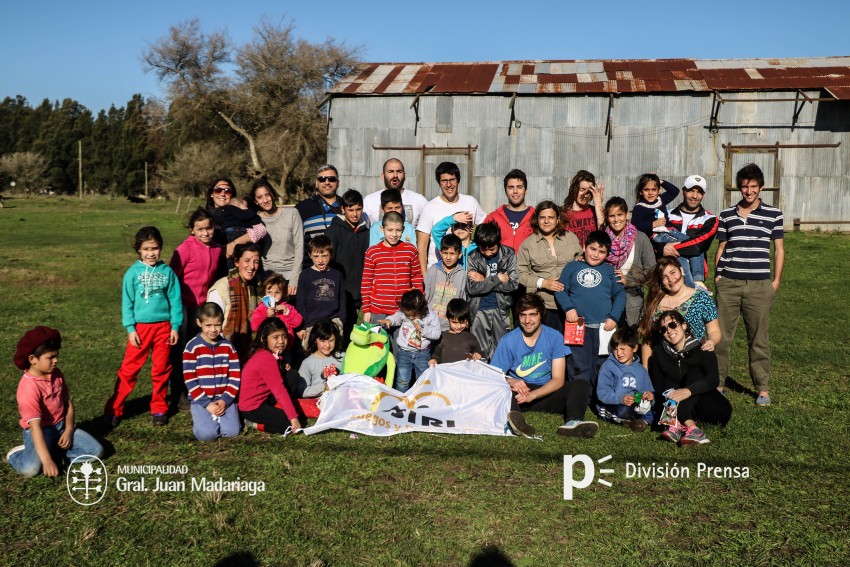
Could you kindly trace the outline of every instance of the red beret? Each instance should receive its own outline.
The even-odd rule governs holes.
[[[41,345],[50,340],[61,340],[61,336],[59,330],[43,326],[38,326],[26,332],[17,344],[13,360],[16,367],[25,371],[29,369],[29,364],[28,357]]]

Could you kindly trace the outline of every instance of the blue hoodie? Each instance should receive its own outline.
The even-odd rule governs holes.
[[[612,352],[600,368],[597,387],[597,396],[601,403],[608,405],[617,405],[622,404],[622,399],[625,395],[632,394],[636,391],[642,392],[653,392],[653,385],[646,370],[635,358],[630,365],[624,364],[618,361]]]
[[[180,284],[173,270],[160,260],[154,266],[150,266],[138,259],[126,272],[123,279],[122,294],[122,324],[128,333],[136,332],[136,323],[154,323],[170,321],[172,330],[178,330],[183,320]]]

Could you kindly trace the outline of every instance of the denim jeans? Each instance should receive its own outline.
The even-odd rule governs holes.
[[[623,404],[606,404],[598,403],[597,410],[600,416],[606,421],[619,423],[615,418],[622,420],[644,420],[648,425],[652,425],[654,420],[654,414],[652,410],[644,414],[637,413],[634,406],[627,406]]]
[[[396,355],[396,377],[394,385],[394,389],[403,392],[407,391],[411,383],[411,371],[413,371],[413,382],[415,382],[428,367],[428,362],[430,358],[430,353],[428,349],[422,350],[407,350],[398,348]]]
[[[54,425],[42,427],[45,443],[57,467],[61,467],[63,457],[69,462],[83,455],[88,455],[99,458],[103,453],[103,448],[93,437],[81,429],[74,429],[72,446],[66,450],[59,447],[58,442],[65,429],[64,420]],[[35,449],[32,437],[31,429],[24,429],[23,434],[24,449],[11,455],[8,462],[18,473],[28,477],[36,476],[42,470],[42,463]]]
[[[678,260],[683,269],[685,286],[694,287],[696,281],[705,281],[705,262],[704,255],[701,254],[696,256],[688,258],[689,257],[678,256]],[[653,242],[662,244],[683,242],[689,239],[688,235],[679,231],[673,230],[669,230],[665,233],[653,233],[652,238]]]
[[[190,407],[193,420],[193,433],[198,440],[204,442],[213,441],[220,437],[233,437],[238,436],[241,427],[237,405],[234,403],[227,407],[225,414],[217,418],[211,414],[208,410],[197,403],[192,403]]]

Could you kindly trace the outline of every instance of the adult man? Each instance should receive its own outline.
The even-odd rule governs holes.
[[[559,332],[541,324],[545,308],[542,298],[536,294],[524,294],[517,303],[519,327],[506,334],[498,344],[490,364],[506,372],[506,379],[514,394],[507,422],[516,435],[529,437],[535,434],[535,429],[526,422],[522,412],[537,411],[562,414],[566,421],[556,432],[560,435],[592,438],[598,429],[597,422],[583,420],[591,395],[592,383],[585,380],[566,380],[566,357],[571,354],[570,348],[564,345],[563,337]]]
[[[736,182],[742,197],[736,205],[722,211],[719,216],[717,235],[719,243],[716,254],[715,284],[719,323],[723,337],[716,349],[718,360],[720,383],[719,390],[723,389],[730,363],[730,349],[739,318],[742,314],[747,332],[750,376],[758,392],[756,405],[767,406],[771,403],[768,390],[770,368],[769,319],[770,311],[780,285],[784,264],[784,245],[783,214],[781,210],[764,204],[759,197],[764,181],[763,173],[756,164],[748,164],[737,173]],[[774,273],[771,281],[770,245],[772,240],[774,249]]]
[[[415,227],[423,208],[427,205],[428,201],[423,195],[404,188],[405,178],[404,164],[398,158],[390,158],[384,163],[381,176],[385,189],[396,189],[401,193],[404,212],[405,221]],[[364,211],[373,225],[379,223],[381,216],[381,191],[377,191],[364,197]]]
[[[495,222],[499,227],[502,235],[501,244],[513,248],[517,253],[521,244],[533,231],[530,221],[534,213],[534,208],[524,203],[527,190],[527,178],[525,173],[518,169],[513,169],[504,178],[504,188],[508,203],[496,209],[485,218],[484,222]]]
[[[461,212],[467,213],[466,223],[472,223],[479,224],[484,220],[485,214],[478,202],[473,196],[458,193],[458,187],[461,177],[459,167],[453,162],[442,162],[436,168],[435,177],[440,186],[441,194],[430,201],[423,209],[416,226],[417,238],[417,246],[423,273],[427,272],[428,267],[436,263],[438,259],[436,254],[435,245],[431,237],[433,225],[446,217]]]
[[[305,244],[314,237],[323,235],[335,216],[342,213],[342,203],[337,194],[339,183],[339,175],[334,165],[326,164],[319,167],[317,171],[317,178],[315,184],[317,193],[303,200],[296,205],[296,209],[299,213],[303,224]],[[308,247],[304,246],[305,254],[304,261],[305,265],[309,265],[309,258],[306,252]]]
[[[717,231],[717,217],[703,208],[701,204],[706,190],[706,181],[702,176],[692,175],[686,179],[682,189],[683,195],[683,202],[668,214],[668,228],[687,234],[688,238],[686,241],[664,244],[663,255],[685,258],[687,259],[700,257],[704,266],[706,256]],[[704,291],[708,291],[704,282],[707,269],[703,267],[697,275],[690,271],[696,286]],[[702,274],[702,279],[697,278],[698,274]]]

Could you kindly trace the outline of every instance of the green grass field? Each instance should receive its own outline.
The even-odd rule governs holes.
[[[151,384],[144,371],[128,408],[132,416],[105,437],[107,471],[114,480],[119,465],[186,465],[188,476],[263,481],[267,490],[254,495],[224,492],[128,493],[111,486],[103,501],[88,508],[73,503],[63,479],[20,479],[7,464],[0,467],[0,562],[4,565],[88,564],[93,565],[214,565],[434,565],[495,564],[501,557],[516,565],[850,564],[850,443],[847,424],[850,304],[850,235],[787,233],[786,274],[773,313],[772,408],[755,408],[745,364],[744,329],[739,327],[730,374],[743,388],[729,394],[735,411],[727,429],[705,428],[712,442],[704,447],[678,448],[657,440],[653,433],[637,434],[606,424],[592,441],[556,437],[557,417],[531,413],[528,420],[544,434],[543,442],[524,439],[415,434],[386,438],[352,437],[346,431],[284,439],[255,432],[208,445],[193,441],[189,413],[177,415],[166,428],[154,428],[146,411]],[[155,224],[164,232],[166,261],[186,232],[172,202],[131,205],[125,201],[58,199],[8,200],[0,213],[0,393],[0,439],[3,453],[21,440],[14,394],[21,373],[12,365],[13,347],[24,330],[40,324],[58,327],[64,336],[60,361],[77,407],[77,424],[91,431],[112,389],[127,337],[120,326],[120,281],[134,257],[131,237],[142,224]],[[563,455],[611,456],[610,488],[596,483],[563,500]],[[626,463],[690,468],[689,479],[627,478]],[[699,465],[748,467],[750,478],[696,478]]]

